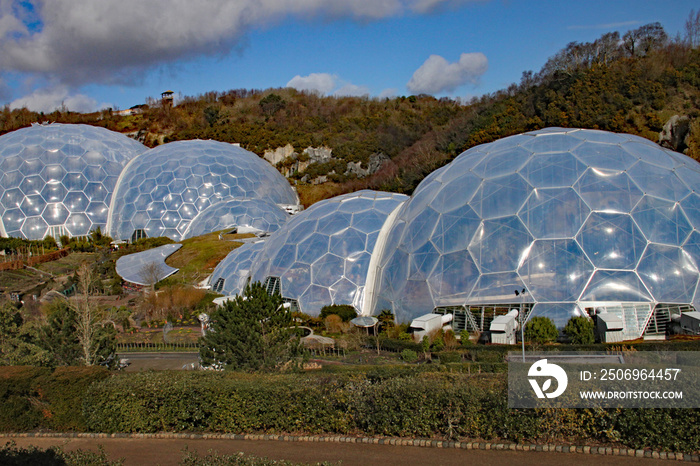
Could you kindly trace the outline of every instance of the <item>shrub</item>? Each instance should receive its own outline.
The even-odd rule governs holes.
[[[555,341],[558,335],[558,332],[554,323],[549,317],[536,316],[538,317],[533,317],[528,320],[525,327],[525,337],[527,341],[543,344]]]
[[[469,332],[466,330],[462,330],[460,333],[460,341],[462,346],[472,346],[473,342],[471,341]]]
[[[462,353],[455,351],[444,351],[438,354],[438,358],[439,356],[440,363],[445,364],[461,362],[462,358]]]
[[[408,349],[404,349],[401,353],[401,359],[406,362],[410,363],[414,363],[418,360],[418,356],[416,352],[412,350]]]
[[[569,338],[573,344],[591,344],[595,342],[594,324],[592,319],[582,316],[574,316],[569,320],[564,328],[564,332]]]

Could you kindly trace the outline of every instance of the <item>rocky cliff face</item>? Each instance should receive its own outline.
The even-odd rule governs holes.
[[[310,165],[315,163],[320,164],[329,162],[336,159],[332,156],[332,149],[327,147],[308,147],[299,154],[290,143],[288,145],[271,150],[265,151],[263,158],[278,168],[283,175],[287,177],[291,176],[297,173],[304,172]],[[371,154],[367,168],[363,168],[361,162],[348,162],[345,175],[354,175],[360,178],[368,176],[376,172],[382,167],[384,163],[390,160],[388,156],[382,153]],[[312,179],[306,174],[302,179],[303,182],[308,182],[312,184],[318,184],[325,183],[328,179],[326,175],[321,175]],[[328,175],[335,173],[331,171]]]
[[[688,138],[690,134],[690,118],[686,116],[673,115],[664,126],[659,136],[658,144],[663,147],[682,153],[686,153],[688,146]]]

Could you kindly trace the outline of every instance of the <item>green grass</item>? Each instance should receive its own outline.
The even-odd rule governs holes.
[[[0,292],[21,291],[25,290],[34,286],[41,282],[42,275],[32,270],[24,269],[0,271]]]
[[[188,283],[195,283],[202,280],[212,273],[217,264],[232,250],[243,245],[235,240],[254,236],[249,234],[241,235],[225,235],[223,239],[219,240],[219,232],[215,232],[182,241],[182,248],[166,259],[168,266],[179,268],[178,279]]]
[[[94,259],[94,253],[82,253],[78,252],[76,253],[72,253],[67,256],[57,260],[37,265],[36,268],[57,276],[64,275],[72,275],[79,267],[84,262],[92,262]]]

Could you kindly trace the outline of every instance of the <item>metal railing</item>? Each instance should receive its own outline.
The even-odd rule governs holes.
[[[198,352],[200,347],[199,343],[195,342],[165,343],[137,342],[139,343],[117,343],[116,346],[117,352],[123,353],[124,352],[163,352],[167,351],[184,352]]]

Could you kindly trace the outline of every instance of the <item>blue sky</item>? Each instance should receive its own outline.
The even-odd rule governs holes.
[[[494,92],[520,80],[523,70],[539,70],[549,57],[573,41],[592,41],[609,31],[626,31],[658,20],[672,38],[682,32],[691,9],[698,9],[697,1],[610,0],[606,1],[464,0],[135,0],[106,1],[64,0],[0,0],[0,104],[49,112],[62,104],[74,111],[89,111],[109,106],[124,109],[142,103],[168,89],[184,96],[240,88],[262,89],[291,86],[331,95],[368,95],[374,97],[423,93],[456,98],[468,98]]]

